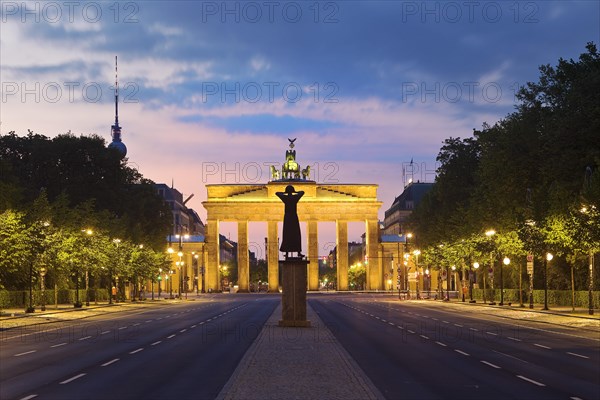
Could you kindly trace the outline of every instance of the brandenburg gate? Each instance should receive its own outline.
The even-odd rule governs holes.
[[[336,222],[338,290],[348,290],[348,222],[358,221],[365,223],[366,241],[366,254],[370,260],[378,260],[379,240],[378,212],[382,202],[377,200],[377,184],[321,184],[307,179],[309,174],[309,168],[302,170],[295,161],[294,140],[290,140],[290,150],[286,150],[286,161],[281,171],[271,166],[271,181],[265,184],[207,184],[207,200],[203,202],[207,215],[205,243],[207,251],[206,285],[208,290],[218,290],[220,256],[219,227],[220,222],[238,222],[238,248],[237,255],[239,292],[249,292],[249,251],[248,230],[249,222],[267,222],[267,234],[268,284],[269,291],[277,292],[279,288],[279,256],[278,223],[283,223],[284,205],[274,193],[285,191],[286,186],[292,184],[297,191],[305,191],[304,195],[298,204],[298,215],[300,222],[305,222],[308,247],[308,290],[319,290],[318,263],[318,222]],[[367,290],[384,290],[382,265],[378,262],[367,265]]]

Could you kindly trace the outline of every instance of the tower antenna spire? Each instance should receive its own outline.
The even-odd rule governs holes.
[[[122,153],[123,157],[127,154],[127,149],[123,142],[122,144],[121,133],[121,127],[119,126],[118,115],[118,60],[118,56],[115,56],[115,123],[111,127],[112,142],[108,147],[113,147],[118,149]]]
[[[119,128],[118,115],[118,98],[119,94],[118,77],[118,57],[116,54],[115,59],[115,126]]]

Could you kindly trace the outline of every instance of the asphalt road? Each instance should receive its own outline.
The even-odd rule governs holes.
[[[312,297],[309,302],[335,336],[385,396],[391,399],[600,399],[600,335],[598,331],[578,329],[530,321],[494,317],[471,309],[464,313],[435,302],[394,302],[379,296],[353,296],[335,295]]]
[[[384,396],[391,399],[600,399],[600,331],[501,317],[482,307],[459,307],[431,301],[395,301],[385,296],[327,294],[308,296],[311,306]],[[212,399],[218,394],[280,300],[279,295],[207,295],[195,301],[168,304],[160,302],[147,308],[103,315],[75,321],[38,325],[3,332],[0,347],[0,399],[13,399]]]
[[[222,388],[280,300],[278,296],[238,295],[222,295],[206,300],[154,307],[136,312],[126,312],[67,323],[41,325],[32,330],[5,332],[0,348],[0,398],[4,400],[13,399],[128,399],[157,399],[176,398],[213,399]]]

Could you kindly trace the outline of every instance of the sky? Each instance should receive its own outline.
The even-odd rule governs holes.
[[[301,166],[311,165],[313,179],[323,183],[378,183],[378,198],[383,202],[380,219],[409,179],[431,182],[435,178],[436,156],[446,137],[468,137],[485,122],[493,124],[514,110],[516,89],[527,82],[539,79],[539,65],[556,64],[559,58],[576,58],[585,51],[586,42],[600,43],[600,3],[596,1],[128,1],[0,1],[0,135],[13,131],[25,136],[29,130],[51,137],[71,131],[75,135],[98,134],[110,142],[110,127],[114,122],[115,55],[119,64],[119,118],[129,163],[154,182],[173,184],[185,195],[195,194],[188,204],[205,220],[206,214],[201,202],[206,199],[206,183],[266,183],[269,179],[269,164],[282,165],[289,138],[296,138],[297,160]],[[364,227],[351,223],[350,240],[359,240]],[[220,233],[229,234],[236,227],[225,224]]]

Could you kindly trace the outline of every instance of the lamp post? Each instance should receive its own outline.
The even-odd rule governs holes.
[[[74,308],[80,308],[82,307],[82,303],[79,300],[79,268],[76,268],[76,301],[74,304]],[[70,263],[72,267],[72,260],[70,260]]]
[[[113,284],[113,275],[112,262],[111,265],[108,270],[109,270],[109,304],[113,304],[113,286],[115,289],[115,301],[117,301],[116,297],[117,289],[116,284],[114,287]],[[121,242],[121,240],[117,238],[113,239],[113,241],[116,247],[116,256],[117,266],[120,260],[119,250],[119,246]]]
[[[27,312],[25,313],[32,313],[36,310],[33,306],[33,295],[32,291],[33,283],[33,261],[30,260],[29,265],[29,304],[25,311]]]
[[[177,254],[179,255],[180,260],[175,263],[179,271],[178,290],[178,295],[179,299],[181,299],[182,294],[183,276],[182,278],[183,271],[183,267],[184,263],[185,262],[181,261],[181,257],[183,256],[178,254],[182,254],[181,252]]]
[[[494,275],[494,266],[493,247],[490,253],[490,267],[489,271],[490,277],[490,283],[492,291],[492,298],[489,304],[491,305],[495,305],[495,298]],[[490,229],[485,232],[485,234],[490,240],[490,244],[491,242],[493,246],[493,237],[496,233],[495,229]],[[485,277],[485,272],[484,274],[484,279]]]
[[[453,274],[454,288],[456,289],[458,278],[457,280],[456,270],[456,266],[454,265],[452,265],[451,268]],[[449,296],[448,294],[448,298],[450,298]],[[458,296],[457,299],[458,301]]]
[[[548,308],[547,295],[548,288],[547,269],[547,263],[553,259],[553,255],[550,253],[546,253],[546,255],[544,259],[544,305],[543,310],[549,310]]]
[[[158,283],[158,299],[160,299],[161,295],[161,290],[162,290],[161,286],[162,280],[162,268],[159,268]]]
[[[503,299],[504,297],[503,275],[503,269],[505,269],[501,266],[500,272],[501,290],[501,299],[499,305],[502,306],[504,305]],[[510,264],[510,260],[508,257],[504,257],[503,262],[504,265],[507,266]]]
[[[412,251],[415,256],[415,261],[416,289],[416,297],[418,301],[420,299],[419,284],[419,273],[418,258],[421,253],[419,249]]]
[[[424,287],[426,282],[427,283],[426,287],[427,293],[427,297],[429,300],[430,296],[430,290],[431,282],[429,274],[430,272],[428,268],[426,268],[424,278],[427,281],[424,281]]]
[[[46,310],[45,291],[45,276],[47,272],[47,270],[43,265],[40,269],[41,283],[41,311],[45,311]]]
[[[473,300],[473,284],[477,279],[477,271],[479,268],[479,264],[476,260],[473,264],[473,268],[475,268],[475,271],[472,269],[469,270],[469,297],[472,299],[468,302],[470,303],[475,303],[476,301],[477,300]],[[473,274],[473,276],[471,276],[471,271]]]
[[[86,262],[85,274],[85,278],[86,298],[86,306],[89,306],[89,270]],[[92,234],[93,236],[93,230],[91,229],[85,229],[81,231],[83,232],[87,235],[86,237],[90,238]],[[86,241],[86,245],[88,243],[87,239]]]
[[[198,254],[194,254],[195,267],[194,268],[194,280],[196,288],[196,293],[198,296],[199,292],[199,280],[198,282],[199,276],[199,256]]]

